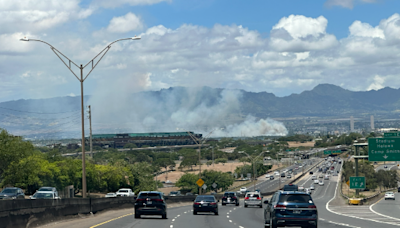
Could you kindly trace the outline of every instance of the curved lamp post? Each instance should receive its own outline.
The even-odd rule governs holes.
[[[85,155],[85,149],[84,126],[84,112],[83,89],[83,83],[89,75],[98,64],[104,56],[110,49],[112,44],[120,41],[127,40],[139,40],[142,38],[134,36],[136,37],[120,39],[114,41],[109,44],[91,60],[87,64],[83,66],[82,64],[79,65],[74,62],[53,46],[50,44],[44,41],[36,39],[29,39],[25,37],[19,40],[22,41],[34,41],[41,42],[50,46],[50,48],[71,72],[80,82],[81,86],[81,107],[82,129],[82,198],[86,198],[87,187],[86,182],[86,178]],[[75,65],[80,71],[80,77],[77,76],[71,68],[71,64]],[[91,62],[91,68],[89,72],[83,77],[83,69],[87,67]],[[61,56],[68,60],[68,63],[61,58]]]
[[[246,155],[247,155],[247,156],[250,160],[252,162],[253,168],[253,189],[254,187],[253,191],[255,191],[256,177],[256,173],[255,164],[256,160],[258,160],[264,152],[262,152],[257,156],[253,158],[250,155],[243,151],[239,151],[238,153],[242,153]]]

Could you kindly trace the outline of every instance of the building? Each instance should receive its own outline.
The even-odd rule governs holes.
[[[354,132],[354,119],[352,115],[350,118],[350,132]]]
[[[183,145],[191,145],[196,144],[191,137],[188,132],[157,132],[155,133],[133,133],[111,134],[92,134],[92,140],[93,146],[97,146],[115,148],[123,148],[127,143],[134,144],[138,147],[147,146],[160,146]],[[198,139],[202,139],[202,134],[189,133]],[[86,138],[88,143],[89,138]]]
[[[371,129],[374,130],[375,129],[374,126],[374,117],[372,114],[370,118],[371,125]]]

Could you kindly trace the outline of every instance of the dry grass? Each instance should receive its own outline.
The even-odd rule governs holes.
[[[354,190],[356,189],[349,189],[349,187],[346,183],[342,183],[342,192],[345,196],[346,195],[350,197],[352,197],[354,196],[356,191]],[[371,191],[360,191],[360,193],[359,194],[363,196],[368,197],[376,194],[379,190],[380,189],[375,189],[375,191],[369,190]]]
[[[315,143],[316,142],[305,142],[303,143],[299,142],[295,142],[291,141],[293,142],[288,142],[289,148],[298,147],[314,147]]]

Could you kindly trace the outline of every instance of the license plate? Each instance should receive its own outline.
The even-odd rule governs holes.
[[[203,206],[208,206],[208,203],[204,203]]]
[[[147,204],[152,204],[152,201],[147,201]]]
[[[293,213],[296,214],[300,214],[301,212],[301,210],[293,210]]]

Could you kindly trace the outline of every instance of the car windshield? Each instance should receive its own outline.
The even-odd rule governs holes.
[[[312,198],[308,195],[302,194],[282,194],[279,199],[279,202],[296,203],[307,203],[312,202],[311,199]]]
[[[248,197],[257,197],[258,199],[259,195],[260,194],[254,193],[249,193],[245,196]]]
[[[17,193],[17,189],[5,189],[0,193]]]
[[[195,200],[195,202],[203,202],[201,201],[206,202],[215,202],[215,198],[211,196],[198,196]]]
[[[138,197],[138,199],[161,199],[161,198],[160,194],[156,193],[140,193]]]
[[[34,198],[39,199],[53,199],[53,193],[35,193],[33,196]]]
[[[130,191],[126,190],[119,190],[118,192],[122,193],[126,193]]]
[[[53,191],[53,189],[51,188],[41,188],[37,191]]]

